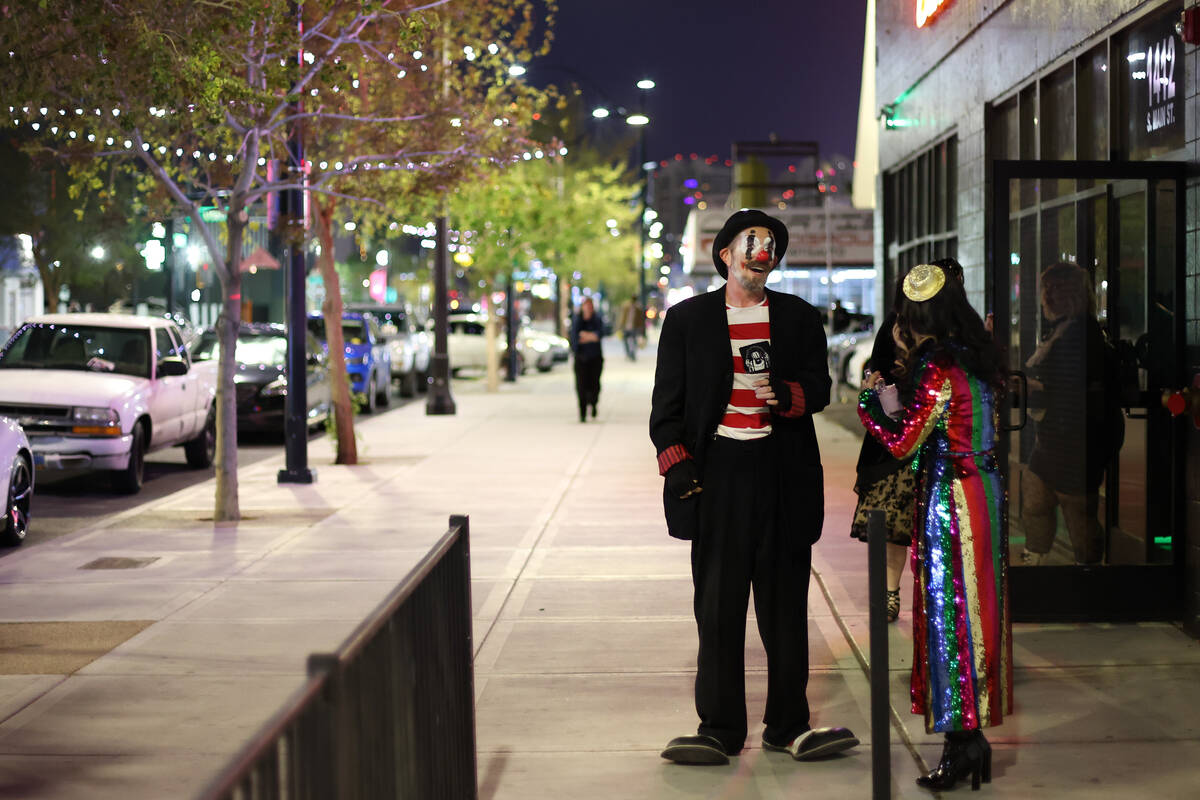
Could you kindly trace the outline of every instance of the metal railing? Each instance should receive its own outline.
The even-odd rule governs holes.
[[[383,798],[473,800],[477,797],[468,516],[451,516],[449,531],[376,609],[333,653],[313,653],[308,658],[308,680],[200,795],[201,800],[373,800]]]

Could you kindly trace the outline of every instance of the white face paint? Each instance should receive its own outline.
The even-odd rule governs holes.
[[[745,290],[754,292],[761,291],[765,286],[767,277],[776,264],[774,240],[770,231],[763,227],[751,227],[741,232],[721,254],[729,269],[730,280],[736,280]]]

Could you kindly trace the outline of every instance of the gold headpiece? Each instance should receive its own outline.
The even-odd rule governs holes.
[[[928,264],[919,264],[911,269],[904,279],[902,286],[904,295],[909,299],[915,302],[924,302],[935,296],[945,286],[946,276],[944,270],[939,267]]]

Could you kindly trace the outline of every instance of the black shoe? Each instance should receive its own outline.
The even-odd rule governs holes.
[[[840,727],[826,727],[806,731],[787,744],[774,744],[763,738],[762,742],[764,750],[787,752],[797,761],[807,761],[827,757],[844,751],[858,745],[859,741],[850,730]]]
[[[901,604],[900,597],[900,589],[886,591],[886,618],[889,623],[894,622],[898,619]]]
[[[661,753],[661,757],[682,765],[721,765],[729,763],[729,758],[721,742],[713,737],[702,735],[692,735],[679,737],[672,739]]]
[[[929,773],[916,779],[917,786],[937,792],[952,790],[959,780],[963,780],[970,774],[972,790],[979,790],[981,782],[991,783],[991,748],[979,730],[947,734],[942,755],[937,767]]]
[[[597,415],[597,408],[596,404],[592,404],[591,409],[591,415],[594,419]]]

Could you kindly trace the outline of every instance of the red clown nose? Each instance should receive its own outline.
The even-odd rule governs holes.
[[[764,249],[759,251],[756,255],[754,260],[761,263],[765,263],[771,260],[771,256],[770,252]]]

